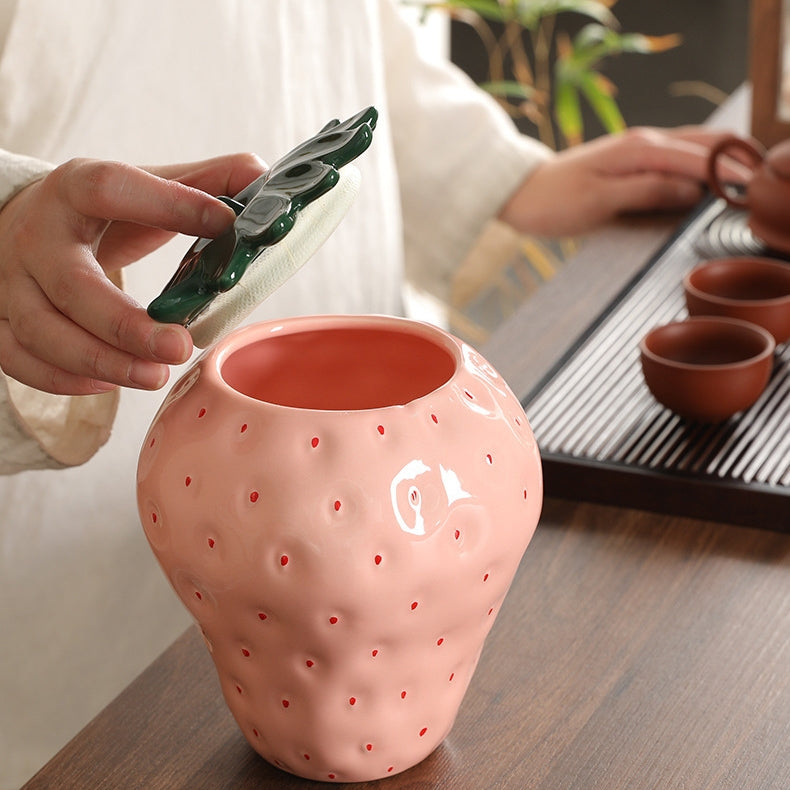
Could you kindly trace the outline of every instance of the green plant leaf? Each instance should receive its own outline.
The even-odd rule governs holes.
[[[660,36],[649,36],[638,33],[620,33],[598,24],[588,24],[579,31],[574,39],[574,46],[580,50],[586,50],[601,48],[604,54],[617,54],[625,52],[629,53],[646,54],[664,51],[678,46],[682,41],[682,37],[676,34],[672,34]]]
[[[622,131],[626,125],[614,95],[614,88],[611,82],[598,72],[588,69],[568,56],[557,61],[554,74],[555,92],[555,119],[560,130],[570,146],[582,141],[583,123],[580,102],[580,95],[584,97],[607,132],[615,132]]]
[[[682,42],[682,37],[676,34],[672,34],[660,36],[649,36],[637,33],[628,33],[619,36],[620,51],[643,54],[647,54],[665,51],[679,46]]]
[[[580,90],[607,132],[612,133],[623,131],[626,125],[618,105],[613,94],[611,83],[599,74],[593,72],[582,75],[580,83]]]
[[[619,28],[618,20],[610,10],[607,3],[596,0],[510,0],[509,5],[513,8],[516,18],[526,27],[533,29],[543,17],[555,16],[560,13],[574,13],[591,18],[608,27]]]
[[[543,18],[551,17],[563,12],[579,14],[596,20],[602,24],[614,28],[619,27],[618,21],[609,9],[607,4],[598,0],[445,0],[434,2],[421,2],[417,0],[412,2],[406,1],[407,5],[421,5],[427,10],[465,10],[470,11],[489,21],[505,23],[514,19],[529,30],[534,30]]]
[[[554,116],[558,127],[569,145],[575,145],[583,141],[583,121],[578,92],[574,84],[564,81],[558,81],[555,88]]]
[[[507,3],[501,3],[496,0],[443,0],[439,2],[422,2],[415,0],[415,2],[408,2],[404,4],[423,6],[425,10],[441,10],[445,11],[460,10],[470,11],[489,21],[504,22],[513,17],[507,10]]]
[[[594,48],[602,46],[610,47],[612,41],[616,40],[617,33],[600,24],[587,24],[580,29],[573,40],[573,44],[574,48],[580,51],[587,51]]]
[[[623,34],[608,29],[596,23],[592,23],[583,27],[573,39],[570,55],[567,59],[570,66],[580,71],[586,71],[598,65],[604,58],[626,53],[647,54],[672,48],[680,43],[680,36],[673,35],[654,37],[631,33]]]

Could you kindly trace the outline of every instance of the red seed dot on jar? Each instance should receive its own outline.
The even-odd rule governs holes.
[[[353,697],[350,697],[348,701],[350,706],[354,706],[356,703],[356,698],[352,696]]]
[[[492,465],[493,463],[493,459],[491,454],[489,453],[490,454],[486,454],[486,462],[488,465]]]
[[[372,657],[374,657],[374,658],[378,655],[379,651],[378,649],[373,649],[371,652]]]
[[[456,529],[454,532],[454,539],[457,540],[461,537],[459,536],[461,535],[460,530]]]
[[[374,561],[376,565],[380,565],[382,561],[382,556],[378,554],[374,557]]]
[[[451,673],[449,677],[449,682],[452,682],[454,678],[454,673]]]
[[[442,638],[437,639],[437,646],[441,646],[443,644],[444,640],[443,636]]]
[[[156,512],[152,512],[151,515],[151,520],[154,525],[158,522],[158,516]]]
[[[365,747],[367,751],[372,751],[373,747],[372,743],[367,743]]]
[[[252,491],[249,496],[250,502],[255,503],[258,501],[259,497],[259,493],[256,491]]]
[[[201,591],[195,591],[195,596],[198,600],[202,600],[202,594],[199,592]]]
[[[198,413],[198,418],[203,418],[206,414],[206,410],[205,408],[201,408]]]
[[[486,573],[483,578],[483,581],[486,582],[489,578],[489,573]]]
[[[243,656],[245,657],[249,657],[250,655],[250,650],[246,648],[242,648],[241,651]]]
[[[288,563],[290,558],[286,555],[282,555],[280,558],[280,562],[281,566],[285,567]]]
[[[411,607],[410,607],[412,611],[416,610],[417,606],[418,608],[418,603],[419,602],[415,601],[411,603]]]
[[[334,616],[331,616],[329,619],[329,623],[334,625],[335,624],[338,622],[338,617]]]
[[[437,424],[438,424],[438,419],[437,415],[433,414],[431,414],[431,418],[434,423]]]
[[[308,668],[312,668],[314,665],[314,661],[310,659],[307,659],[305,662],[306,667]]]
[[[283,699],[282,702],[282,706],[287,709],[290,705],[290,703],[288,699]]]
[[[407,695],[407,693],[404,689],[401,693],[401,699],[405,699]]]
[[[213,538],[209,537],[207,541],[209,548],[211,548],[213,549],[215,545],[215,541]]]
[[[380,435],[384,435],[385,431],[385,429],[383,425],[378,425],[377,428],[377,430]]]
[[[340,510],[342,505],[341,504],[340,500],[335,500],[333,506],[335,511],[339,511]]]
[[[253,728],[252,731],[253,735],[257,738],[260,736],[259,731],[255,728]]]
[[[388,773],[390,773],[394,771],[394,766],[389,766],[387,770]]]
[[[420,730],[419,735],[421,737],[422,737],[426,734],[427,730],[427,727],[424,727]]]
[[[191,485],[192,479],[190,476],[186,476],[184,482],[186,487],[188,487]]]
[[[329,779],[334,780],[336,777],[337,776],[333,773],[329,773],[328,776]]]
[[[303,756],[305,760],[309,761],[310,759],[310,755],[307,753],[306,752]]]
[[[311,441],[311,444],[312,448],[316,448],[319,444],[319,438],[316,436],[314,436]]]
[[[240,429],[240,433],[244,433],[247,431],[248,427],[249,426],[245,423],[241,425]]]
[[[262,612],[258,612],[258,617],[261,621],[265,621],[268,617],[268,615],[266,613]]]
[[[237,685],[235,686],[237,693],[242,694],[242,690],[241,686],[237,684]]]

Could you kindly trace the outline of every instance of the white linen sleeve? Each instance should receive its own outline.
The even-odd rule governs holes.
[[[0,205],[3,205],[20,190],[31,183],[45,176],[54,169],[54,165],[35,158],[0,149]]]
[[[418,281],[423,266],[447,285],[453,269],[459,265],[476,240],[487,221],[496,216],[508,198],[537,165],[552,156],[552,150],[536,140],[520,133],[507,113],[460,69],[438,55],[432,59],[419,52],[414,32],[390,0],[380,0],[390,117],[400,184],[405,233],[406,264],[410,277]]]
[[[88,460],[108,438],[120,395],[117,390],[101,394],[75,397],[54,395],[32,389],[2,374],[0,378],[0,474],[10,474],[29,469],[55,468],[80,464]],[[45,176],[53,169],[53,165],[39,160],[0,149],[0,208],[24,187]]]

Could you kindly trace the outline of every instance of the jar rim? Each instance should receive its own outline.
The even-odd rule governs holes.
[[[463,362],[461,342],[437,326],[405,318],[377,315],[319,315],[295,317],[252,324],[232,332],[207,352],[204,362],[218,381],[241,397],[281,408],[318,411],[364,411],[405,405],[436,392],[453,380]]]

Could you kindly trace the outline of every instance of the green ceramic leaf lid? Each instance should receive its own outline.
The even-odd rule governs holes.
[[[232,198],[221,197],[237,214],[235,222],[227,232],[215,239],[198,238],[183,258],[174,276],[148,307],[149,316],[161,322],[180,323],[188,327],[198,345],[205,346],[233,326],[305,263],[332,232],[353,202],[359,187],[359,172],[353,167],[342,169],[369,147],[378,114],[374,107],[368,107],[345,121],[332,120],[316,135],[299,145],[279,160],[265,173]],[[222,313],[222,320],[208,320],[210,313]],[[236,294],[241,282],[246,285]]]

